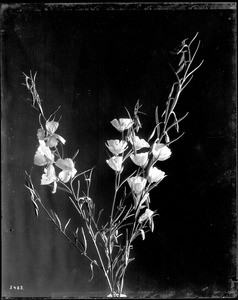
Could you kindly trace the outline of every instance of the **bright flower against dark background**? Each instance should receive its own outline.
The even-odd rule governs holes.
[[[70,226],[71,217],[63,227],[59,216],[53,211],[46,207],[32,180],[32,174],[26,173],[26,186],[30,193],[37,217],[40,205],[47,216],[74,247],[88,260],[92,274],[91,280],[93,279],[95,267],[99,268],[104,274],[109,290],[109,297],[126,297],[123,292],[125,275],[129,263],[135,259],[131,255],[132,243],[138,236],[145,240],[148,232],[154,232],[155,224],[155,218],[158,214],[150,192],[160,184],[166,177],[163,162],[172,156],[172,144],[184,134],[177,135],[179,131],[179,124],[188,114],[178,118],[175,109],[179,98],[184,88],[189,84],[195,71],[201,66],[202,62],[195,67],[191,67],[199,47],[200,42],[193,48],[197,35],[189,42],[185,39],[174,53],[178,59],[178,64],[173,70],[176,79],[171,88],[164,110],[159,115],[159,106],[155,110],[155,123],[154,128],[148,128],[148,138],[141,138],[140,131],[142,125],[140,118],[142,106],[138,100],[132,112],[125,109],[125,116],[112,120],[111,125],[117,130],[118,138],[114,139],[109,138],[105,144],[105,153],[109,156],[104,162],[109,171],[114,173],[114,192],[108,203],[111,208],[110,216],[106,224],[101,224],[100,217],[104,210],[97,212],[97,199],[91,199],[90,188],[93,177],[93,168],[83,171],[75,168],[77,152],[72,158],[64,157],[63,147],[66,143],[65,139],[55,131],[60,132],[60,120],[55,121],[59,107],[47,118],[35,85],[36,75],[25,75],[25,83],[32,96],[33,107],[38,111],[39,128],[36,133],[38,141],[38,147],[34,156],[34,166],[42,169],[41,185],[48,185],[52,187],[52,193],[59,197],[58,188],[68,194],[68,199],[84,222],[84,226],[73,228],[74,224]],[[94,253],[88,251],[89,244],[93,247]],[[132,165],[133,170],[127,172],[127,167]],[[81,179],[85,184],[83,188],[81,185]]]

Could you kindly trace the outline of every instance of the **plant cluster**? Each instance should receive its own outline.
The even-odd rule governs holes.
[[[96,208],[96,200],[91,198],[90,189],[92,180],[93,168],[78,173],[76,159],[78,150],[71,159],[64,155],[63,147],[66,142],[65,138],[58,134],[60,119],[55,120],[60,106],[48,117],[45,116],[41,100],[36,88],[36,74],[24,75],[26,88],[30,91],[32,98],[32,105],[38,112],[39,127],[37,131],[38,147],[34,156],[34,165],[42,168],[41,185],[48,185],[52,187],[52,193],[56,195],[58,188],[68,193],[68,199],[74,207],[79,216],[83,219],[85,226],[74,228],[70,224],[71,219],[63,226],[59,216],[45,205],[41,196],[34,186],[31,172],[26,174],[26,187],[30,193],[37,217],[40,206],[63,236],[89,261],[92,274],[91,281],[94,273],[94,267],[101,269],[107,281],[111,297],[121,297],[126,296],[123,292],[125,274],[129,264],[134,258],[130,257],[133,246],[133,241],[139,236],[145,241],[148,231],[154,232],[154,218],[159,214],[151,208],[150,192],[166,177],[165,172],[159,168],[158,163],[169,159],[172,153],[170,145],[179,139],[183,133],[172,139],[174,128],[179,133],[179,124],[188,114],[178,118],[175,109],[181,93],[191,80],[195,71],[201,66],[202,61],[197,67],[190,69],[201,42],[198,42],[196,48],[192,52],[191,47],[198,34],[188,43],[186,38],[174,52],[179,58],[177,69],[172,68],[176,79],[172,86],[167,100],[165,109],[159,117],[158,105],[155,111],[155,124],[146,140],[140,137],[140,131],[142,124],[140,120],[141,106],[138,100],[131,114],[126,108],[127,118],[112,119],[111,124],[118,132],[118,139],[108,139],[105,144],[109,156],[105,163],[115,172],[114,191],[112,198],[107,201],[112,204],[110,216],[106,224],[101,224],[100,219],[103,209],[98,212]],[[132,160],[134,167],[134,171],[127,176],[125,170],[127,160]],[[91,257],[88,253],[89,237],[95,249],[95,257]],[[86,183],[86,188],[82,188],[82,180]]]

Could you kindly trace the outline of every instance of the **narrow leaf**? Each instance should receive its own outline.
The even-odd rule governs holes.
[[[193,78],[193,76],[192,74],[188,80],[188,76],[184,79],[183,84],[181,88],[181,92],[182,92]],[[186,84],[185,82],[186,80]]]
[[[34,206],[36,217],[38,217],[39,208],[35,201],[32,201],[32,202]]]
[[[58,108],[49,116],[48,120],[49,122],[52,117],[54,121],[54,117],[53,117],[60,108],[62,106],[58,106]]]
[[[98,214],[97,222],[96,223],[98,224],[100,218],[102,213],[104,210],[105,209],[101,209],[99,213]]]
[[[37,199],[35,193],[33,189],[26,185],[25,186],[29,191],[31,195],[31,200],[34,206],[36,217],[38,217],[38,214],[39,208],[36,202]]]
[[[179,73],[184,69],[185,65],[184,62],[178,69],[176,72],[178,74]]]
[[[75,243],[77,247],[79,242],[80,244],[81,245],[83,250],[85,249],[84,245],[81,240],[79,240],[78,236],[78,232],[79,228],[77,228],[74,234],[75,239]]]
[[[60,228],[61,231],[62,229],[62,227],[61,222],[57,214],[54,212],[54,214],[58,222],[58,224]]]
[[[178,82],[175,82],[172,87],[171,90],[170,94],[169,95],[168,99],[172,99],[176,98],[177,95],[180,87],[179,81],[179,77],[178,79]],[[175,72],[176,76],[177,76],[177,75]]]
[[[50,210],[51,216],[54,221],[56,220],[55,217],[53,210]]]
[[[142,240],[145,240],[145,233],[143,229],[140,229],[141,234],[142,236]]]
[[[152,233],[154,230],[154,223],[152,218],[149,224],[149,228],[150,227]]]
[[[91,273],[91,277],[88,282],[89,282],[93,279],[94,275],[94,270],[93,266],[94,262],[91,262],[90,265]]]
[[[127,112],[128,115],[130,119],[132,119],[130,114],[127,108],[125,107],[124,107]]]
[[[194,68],[186,77],[186,78],[192,75],[196,70],[200,68],[204,61],[203,59],[200,64],[196,67],[194,67]]]
[[[189,45],[190,47],[191,45],[198,35],[199,33],[198,31],[196,34],[190,42]]]
[[[160,134],[160,126],[158,112],[158,106],[156,106],[155,114],[155,118],[157,130],[157,138],[159,138]]]
[[[179,62],[179,66],[183,63],[184,63],[185,58],[184,53],[183,51]]]
[[[169,99],[173,97],[172,96],[174,91],[174,86],[178,83],[173,83],[173,84],[171,88],[170,93],[168,97]]]
[[[179,124],[178,120],[174,111],[172,111],[172,113],[174,116],[174,117],[176,124],[176,129],[178,133],[179,131]]]
[[[83,227],[81,227],[83,237],[84,241],[84,253],[86,253],[87,249],[87,242]]]
[[[134,260],[136,258],[131,258],[129,259],[128,260],[128,264]]]
[[[165,140],[167,145],[170,141],[170,139],[168,133],[166,131],[165,136]]]
[[[115,277],[119,277],[120,278],[119,274],[122,270],[123,266],[123,263],[122,266],[121,264],[117,270],[116,275],[115,273]]]
[[[77,184],[78,182],[77,189],[77,200],[79,198],[80,186],[80,180],[78,180]]]
[[[69,224],[71,220],[71,217],[66,224],[63,231],[65,233],[66,230],[68,225],[69,225]]]
[[[148,139],[149,142],[153,137],[155,134],[157,128],[160,124],[160,123],[156,125],[149,138]]]
[[[72,160],[74,160],[78,154],[79,152],[79,151],[78,149],[72,158]]]
[[[173,140],[168,143],[167,146],[168,146],[176,141],[182,137],[185,133],[184,131],[183,133]]]
[[[183,120],[188,114],[188,111],[186,114],[175,122],[170,125],[167,129],[167,133],[172,127],[177,126],[177,124]]]

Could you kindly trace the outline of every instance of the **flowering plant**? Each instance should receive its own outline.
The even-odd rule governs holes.
[[[132,114],[126,109],[127,114],[126,118],[112,119],[111,124],[119,134],[117,139],[108,139],[105,144],[110,156],[106,160],[107,166],[114,171],[115,177],[114,195],[108,203],[112,203],[110,216],[106,224],[100,224],[100,217],[104,209],[97,213],[96,206],[96,200],[91,199],[90,190],[93,168],[79,172],[75,167],[78,150],[72,158],[65,157],[63,150],[66,140],[55,131],[60,131],[59,122],[55,120],[59,107],[47,118],[44,112],[41,100],[36,88],[36,72],[33,77],[31,71],[29,76],[25,74],[25,84],[32,96],[32,104],[39,114],[39,128],[37,132],[38,146],[34,158],[34,166],[43,167],[40,185],[50,185],[54,194],[60,189],[66,192],[70,201],[79,215],[84,221],[84,227],[74,229],[69,226],[71,219],[63,226],[59,216],[53,211],[47,208],[39,193],[34,186],[31,173],[26,172],[26,188],[29,190],[37,217],[40,206],[60,232],[89,262],[93,278],[95,266],[103,272],[109,287],[111,297],[121,297],[126,296],[123,291],[125,273],[129,264],[134,258],[130,257],[134,241],[138,236],[145,240],[147,233],[154,231],[154,219],[158,215],[157,210],[151,210],[150,192],[167,176],[158,163],[169,159],[172,154],[171,145],[181,137],[183,133],[172,139],[172,129],[176,129],[179,134],[179,124],[187,115],[177,118],[175,110],[180,94],[191,80],[195,71],[201,66],[202,62],[191,70],[191,66],[201,43],[198,42],[193,52],[191,47],[198,34],[188,43],[186,38],[174,53],[180,57],[177,69],[173,69],[176,79],[171,88],[165,108],[160,118],[157,105],[155,112],[155,126],[146,140],[140,137],[140,130],[142,126],[139,115],[142,114],[140,102],[138,100]],[[96,257],[91,257],[88,253],[88,241],[89,237],[95,249]],[[135,170],[127,176],[125,170],[128,165],[127,160],[133,164]],[[82,189],[80,182],[81,177],[85,180],[86,188]]]

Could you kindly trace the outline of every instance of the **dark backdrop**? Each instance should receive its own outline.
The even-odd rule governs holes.
[[[154,110],[157,105],[163,111],[173,78],[169,64],[171,60],[170,52],[185,38],[192,38],[198,31],[201,45],[197,58],[197,64],[204,58],[204,63],[182,95],[177,110],[179,117],[189,111],[188,117],[181,123],[181,130],[187,132],[182,138],[171,146],[173,156],[160,167],[169,175],[152,194],[152,209],[158,209],[160,216],[155,219],[155,232],[147,236],[146,241],[136,240],[133,253],[137,259],[128,267],[125,287],[127,291],[150,291],[161,296],[203,296],[230,295],[234,289],[236,266],[235,143],[236,118],[235,113],[235,29],[236,15],[234,9],[200,9],[189,6],[185,9],[162,6],[158,9],[147,10],[148,6],[95,6],[39,5],[34,4],[5,7],[2,11],[2,177],[3,296],[69,296],[91,291],[105,291],[104,277],[98,272],[89,284],[90,269],[86,261],[78,256],[47,219],[42,210],[36,220],[29,194],[24,186],[24,170],[30,170],[37,145],[36,132],[39,126],[36,111],[30,107],[30,95],[23,85],[24,79],[22,72],[37,71],[37,87],[47,115],[60,105],[62,116],[59,133],[67,139],[65,150],[69,158],[79,149],[76,168],[79,172],[96,165],[93,177],[92,195],[98,208],[107,207],[102,220],[107,220],[112,195],[113,173],[106,165],[107,154],[105,148],[105,140],[118,137],[109,122],[116,117],[126,117],[125,106],[131,111],[137,100],[141,99],[142,109],[147,115],[142,117],[143,125],[142,136],[147,137],[154,124]],[[53,197],[50,187],[38,187],[49,207],[54,208],[64,223],[74,212],[66,197],[60,191]],[[22,286],[25,290],[13,290],[13,286]],[[74,225],[81,224],[76,219]]]

